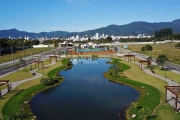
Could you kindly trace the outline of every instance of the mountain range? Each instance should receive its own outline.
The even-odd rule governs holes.
[[[89,30],[81,32],[73,32],[61,31],[43,32],[37,33],[22,31],[16,30],[18,29],[0,30],[0,38],[8,38],[9,36],[17,38],[21,36],[22,37],[23,37],[27,36],[31,38],[46,37],[65,37],[76,36],[77,34],[81,36],[87,35],[88,36],[94,36],[96,33],[103,34],[103,33],[109,35],[131,35],[146,34],[150,35],[154,34],[156,30],[159,30],[165,28],[169,28],[173,29],[173,33],[180,33],[180,19],[177,19],[171,22],[158,22],[153,23],[141,21],[133,22],[128,24],[122,25],[109,25],[109,26],[96,29],[92,30]]]

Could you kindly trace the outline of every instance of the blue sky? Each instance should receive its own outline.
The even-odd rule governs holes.
[[[170,22],[176,19],[180,19],[180,0],[0,0],[0,30],[10,29],[15,28],[21,31],[35,32],[39,32],[46,31],[44,32],[54,31],[61,30],[59,31],[78,32],[94,29],[107,26],[112,24],[121,25],[130,23],[134,21],[159,22]]]

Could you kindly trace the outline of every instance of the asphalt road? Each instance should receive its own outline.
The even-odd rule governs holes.
[[[55,49],[41,53],[34,55],[32,56],[37,56],[32,59],[31,56],[29,56],[25,58],[26,62],[26,66],[30,65],[31,64],[35,61],[38,60],[42,60],[46,58],[44,57],[48,57],[44,55],[47,53],[52,54],[52,53],[60,51],[65,51],[66,48],[57,48],[59,49]],[[7,74],[11,72],[15,71],[24,66],[23,64],[17,65],[19,66],[13,65],[12,65],[3,69],[3,67],[8,65],[13,64],[11,60],[10,62],[8,62],[0,64],[0,76]],[[16,61],[15,59],[14,64],[18,64],[16,63],[19,62],[19,59],[17,60]]]

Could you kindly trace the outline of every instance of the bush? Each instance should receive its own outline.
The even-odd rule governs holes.
[[[41,81],[41,83],[47,86],[55,84],[54,83],[54,82],[53,78],[51,78],[45,77],[47,78],[42,78]]]
[[[144,45],[141,49],[142,52],[146,50],[145,46]]]
[[[180,49],[180,42],[175,44],[175,48]]]

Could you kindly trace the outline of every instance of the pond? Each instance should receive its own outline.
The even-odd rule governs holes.
[[[69,70],[65,71],[61,71],[60,74],[65,77],[65,81],[60,85],[45,91],[36,95],[32,100],[31,108],[33,112],[39,120],[118,120],[119,112],[125,107],[137,99],[140,93],[131,87],[111,82],[103,76],[104,72],[108,71],[110,64],[105,63],[109,60],[106,58],[96,60],[92,61],[91,59],[81,59]]]

